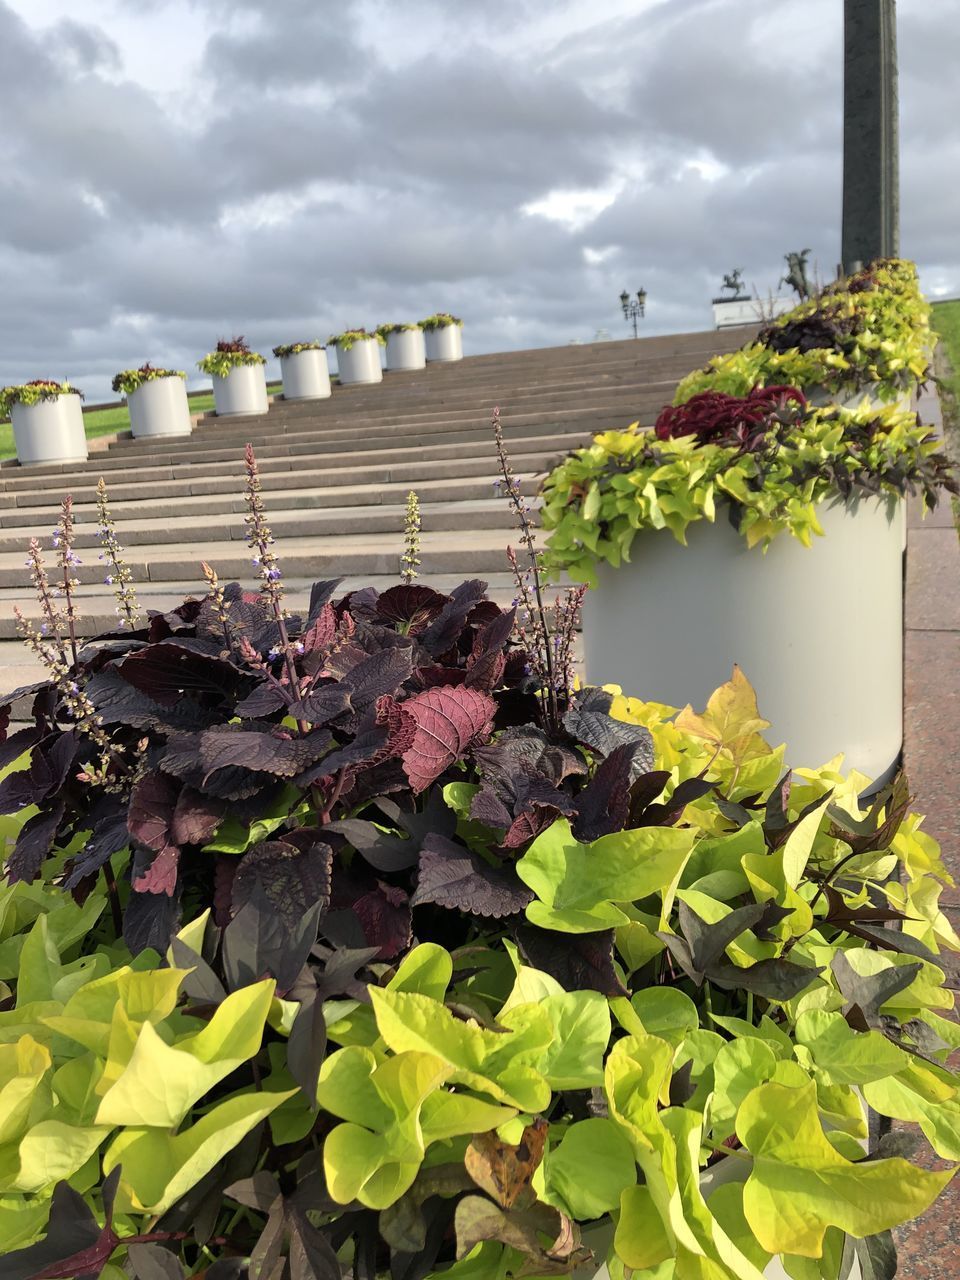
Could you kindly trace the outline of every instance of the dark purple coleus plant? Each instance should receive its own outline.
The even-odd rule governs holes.
[[[666,777],[652,773],[652,744],[647,730],[612,719],[610,694],[591,688],[571,692],[568,673],[547,699],[515,613],[489,600],[483,581],[466,581],[448,595],[416,582],[337,595],[338,580],[315,583],[303,617],[285,610],[282,577],[265,518],[255,458],[247,451],[248,536],[262,584],[257,593],[222,583],[206,565],[207,593],[128,631],[105,634],[80,646],[76,662],[51,603],[46,637],[22,624],[27,640],[48,664],[51,679],[10,695],[0,707],[0,726],[7,726],[14,700],[32,698],[28,725],[13,734],[0,727],[0,764],[31,750],[31,764],[0,782],[0,813],[39,809],[24,825],[5,869],[11,881],[51,876],[81,898],[101,874],[110,886],[117,926],[133,951],[166,950],[182,916],[211,907],[220,935],[222,981],[237,986],[269,971],[284,991],[296,982],[315,947],[356,961],[348,979],[366,962],[400,958],[425,928],[454,946],[468,942],[479,922],[494,921],[526,947],[533,932],[522,917],[531,895],[515,873],[515,861],[536,836],[561,815],[584,841],[652,819]],[[449,782],[469,784],[458,815],[443,797]],[[602,986],[616,988],[607,944]]]

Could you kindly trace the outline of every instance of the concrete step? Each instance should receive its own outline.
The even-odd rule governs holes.
[[[342,433],[343,438],[332,439],[317,432],[306,432],[252,441],[262,470],[270,459],[289,457],[314,457],[331,466],[362,464],[369,461],[371,452],[391,461],[401,461],[413,456],[437,459],[484,453],[494,455],[494,439],[491,428],[484,426],[426,433],[398,431],[386,437]],[[140,455],[125,451],[87,468],[87,472],[104,475],[108,483],[151,468],[192,466],[206,471],[208,463],[241,464],[246,440],[224,445],[197,440],[192,450],[170,446],[168,451]],[[551,422],[528,425],[507,424],[503,433],[512,452],[537,441],[540,447],[573,448],[594,434],[594,425],[582,426],[574,421],[558,425]],[[58,482],[63,483],[64,473],[52,473]]]
[[[273,509],[269,516],[270,527],[278,539],[293,537],[337,538],[344,534],[387,533],[402,535],[406,513],[406,504],[394,503],[331,509],[297,510]],[[241,512],[217,516],[195,509],[194,514],[163,515],[141,518],[124,518],[117,530],[123,545],[128,548],[144,545],[156,546],[181,543],[199,547],[209,541],[246,540],[246,526]],[[490,496],[475,501],[439,501],[424,507],[423,527],[436,531],[453,531],[465,529],[509,529],[514,521],[510,507],[505,500]],[[46,546],[52,527],[48,519],[33,528],[0,534],[0,553],[21,553],[27,539],[34,534]],[[78,524],[74,546],[79,552],[101,546],[93,518]],[[531,499],[531,507],[536,508],[536,499]]]
[[[404,505],[410,484],[397,483],[391,485],[367,484],[286,489],[267,493],[268,506],[272,513],[320,509],[348,510],[357,506]],[[148,507],[150,517],[170,521],[198,515],[230,515],[247,511],[240,485],[234,490],[219,494],[182,495],[152,500]],[[493,472],[488,476],[460,479],[445,478],[418,482],[416,489],[421,505],[430,511],[436,503],[477,501],[492,496]],[[47,539],[57,520],[59,505],[50,505],[19,508],[0,512],[0,528],[20,531],[13,535],[25,542],[34,532]],[[111,490],[110,506],[123,540],[130,522],[142,516],[144,506],[142,498],[129,502],[115,501]],[[96,506],[89,501],[75,504],[76,525],[79,529],[96,523]],[[536,475],[518,472],[517,479],[524,494],[534,495],[540,485]]]
[[[363,532],[323,538],[285,537],[277,551],[282,569],[294,576],[319,578],[345,574],[399,574],[404,541],[397,533],[377,534]],[[135,581],[177,581],[182,578],[185,564],[205,560],[214,566],[223,578],[248,578],[251,574],[251,555],[243,542],[222,539],[198,544],[148,544],[129,548],[125,558]],[[505,546],[517,540],[508,529],[473,530],[467,527],[454,532],[425,532],[421,539],[421,560],[424,573],[461,573],[465,576],[480,576],[505,569]],[[0,553],[0,586],[22,588],[26,575],[22,551]],[[82,563],[74,573],[80,583],[101,583],[105,574],[102,563]]]

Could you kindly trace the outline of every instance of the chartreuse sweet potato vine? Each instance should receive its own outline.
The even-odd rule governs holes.
[[[97,877],[79,902],[57,883],[90,838],[81,827],[48,858],[41,880],[0,887],[0,1269],[6,1280],[82,1275],[250,1280],[404,1275],[465,1280],[554,1275],[599,1266],[680,1280],[757,1280],[774,1254],[793,1276],[836,1280],[847,1236],[867,1275],[889,1274],[890,1229],[926,1210],[954,1172],[927,1172],[899,1154],[866,1157],[864,1101],[883,1115],[917,1122],[934,1150],[951,1164],[960,1159],[960,1080],[947,1061],[960,1042],[940,953],[960,946],[937,901],[947,875],[898,778],[866,809],[856,801],[865,780],[831,765],[789,777],[782,748],[770,749],[749,683],[736,671],[699,715],[596,690],[569,714],[582,744],[543,741],[532,728],[500,730],[426,796],[400,807],[380,799],[377,824],[345,817],[321,832],[291,822],[280,799],[226,816],[193,852],[185,916],[167,948],[131,955],[111,924],[108,885]],[[398,948],[361,945],[357,917],[385,939],[405,893],[408,884],[417,938]],[[376,870],[380,901],[336,909],[369,858]],[[32,819],[28,810],[1,820],[8,842]],[[516,807],[522,787],[538,798],[521,831]]]
[[[916,267],[908,261],[884,260],[830,286],[774,321],[760,333],[758,340],[732,353],[714,357],[704,369],[691,373],[678,387],[674,403],[680,404],[703,391],[714,390],[742,396],[756,386],[784,384],[805,388],[821,388],[832,395],[851,395],[865,389],[890,402],[909,392],[927,373],[933,341],[929,325],[929,307],[919,288]]]
[[[202,357],[197,366],[200,371],[214,376],[227,377],[232,369],[252,365],[261,365],[266,363],[265,357],[251,350],[244,338],[240,336],[232,339],[218,341],[216,349]]]
[[[615,567],[628,560],[635,537],[643,530],[668,530],[683,544],[690,523],[730,516],[750,547],[765,546],[785,531],[806,545],[822,532],[816,509],[832,498],[920,492],[927,507],[935,505],[940,487],[956,492],[956,481],[931,429],[919,423],[916,415],[891,406],[846,408],[801,406],[794,401],[767,404],[760,424],[741,429],[749,402],[713,393],[713,399],[726,403],[727,430],[712,436],[688,434],[659,438],[636,423],[621,431],[608,431],[595,436],[592,444],[569,455],[549,476],[543,490],[542,524],[549,532],[547,563],[580,581],[595,583],[595,563],[605,561]],[[693,414],[697,400],[661,416]]]

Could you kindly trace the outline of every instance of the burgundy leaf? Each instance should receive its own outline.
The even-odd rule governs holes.
[[[145,872],[133,880],[133,888],[135,892],[143,894],[164,894],[172,898],[177,886],[180,851],[175,845],[169,844],[154,858]]]
[[[74,730],[69,731],[47,737],[33,748],[29,768],[11,773],[0,782],[0,813],[13,813],[32,804],[40,804],[45,798],[58,792],[67,780],[76,758],[78,743]]]
[[[190,786],[185,786],[178,797],[171,821],[171,835],[173,843],[179,846],[187,844],[204,844],[212,838],[223,819],[226,811],[226,803],[220,799],[202,794]]]
[[[531,812],[523,813],[513,820],[505,833],[501,848],[506,849],[519,849],[533,840],[555,821],[556,810],[535,807]]]
[[[406,895],[402,889],[377,881],[377,887],[356,900],[353,904],[353,910],[360,922],[365,937],[369,945],[378,947],[378,959],[391,960],[409,946],[412,935],[412,920],[410,906]]]
[[[475,659],[471,658],[468,663],[468,669],[465,676],[464,683],[467,687],[479,689],[488,692],[493,691],[501,682],[506,666],[506,656],[501,652],[494,651],[486,653]]]
[[[472,656],[474,660],[487,654],[500,652],[508,642],[513,633],[516,621],[516,606],[507,611],[503,611],[480,630],[475,637]]]
[[[480,580],[467,580],[454,590],[438,616],[418,638],[428,653],[435,656],[446,653],[458,640],[474,607],[486,596],[487,583]]]
[[[417,887],[411,899],[411,906],[432,903],[448,909],[489,918],[501,918],[523,912],[535,895],[519,881],[514,870],[493,867],[469,850],[441,836],[431,835],[425,841],[420,857]]]
[[[405,628],[405,634],[417,636],[441,611],[449,598],[428,587],[417,584],[394,586],[379,595],[376,606],[376,612],[381,618]]]
[[[233,698],[241,674],[233,664],[221,658],[196,652],[172,640],[150,645],[127,656],[117,664],[117,669],[124,680],[160,704],[174,704],[186,695],[224,702]]]
[[[308,623],[310,627],[314,625],[322,609],[328,604],[337,588],[343,582],[342,578],[319,581],[313,584],[311,590],[308,613]]]
[[[421,792],[455,761],[463,757],[473,744],[491,733],[496,707],[495,702],[485,694],[461,687],[441,687],[424,691],[403,703],[403,710],[414,718],[417,728],[413,743],[402,756],[405,772],[415,793]]]
[[[654,757],[652,736],[645,727],[618,721],[608,714],[614,697],[600,687],[586,687],[577,693],[574,703],[564,716],[563,725],[572,737],[603,757],[609,754],[619,745],[636,741],[640,746],[632,759],[632,776],[636,778],[652,768]]]
[[[159,956],[165,954],[179,926],[180,916],[180,887],[178,883],[173,896],[162,893],[142,893],[135,890],[131,893],[124,912],[123,937],[132,954],[137,955],[148,949],[156,951]]]
[[[131,794],[128,812],[128,828],[131,836],[149,849],[159,853],[172,843],[171,826],[181,788],[175,781],[156,770],[144,775],[134,784]]]

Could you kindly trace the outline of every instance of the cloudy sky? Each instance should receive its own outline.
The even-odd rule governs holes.
[[[709,303],[723,273],[738,265],[762,295],[778,284],[784,251],[808,246],[826,274],[839,257],[843,0],[199,0],[0,0],[0,383],[67,376],[93,400],[107,398],[113,372],[148,360],[190,370],[219,337],[242,333],[258,348],[448,309],[463,317],[469,352],[590,340],[600,331],[627,336],[617,299],[622,288],[648,290],[646,333],[708,327]],[[955,88],[960,46],[957,0],[900,0],[902,251],[917,260],[930,295],[960,295],[960,149]]]

